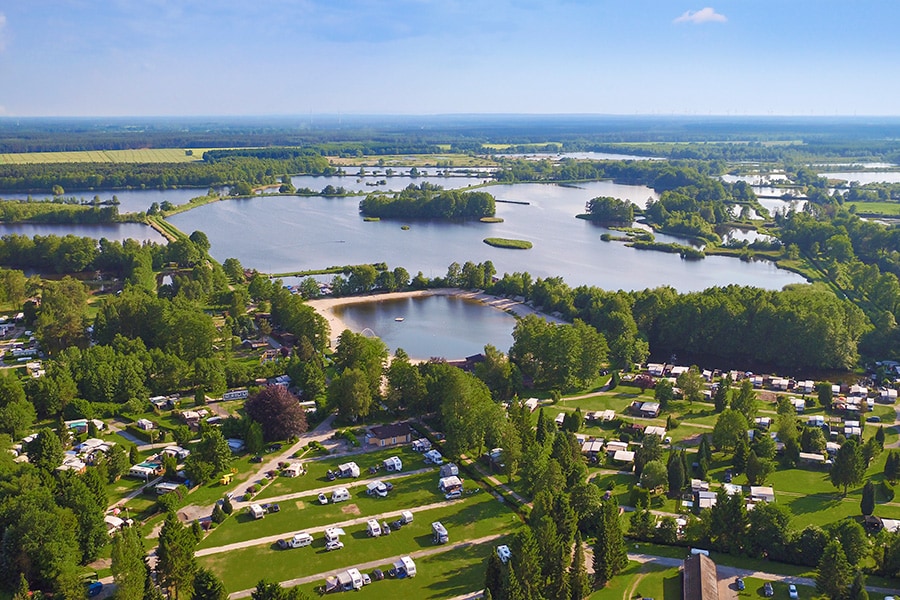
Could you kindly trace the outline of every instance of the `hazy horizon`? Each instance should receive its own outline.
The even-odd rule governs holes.
[[[712,4],[658,0],[618,3],[583,0],[498,0],[487,5],[469,0],[349,0],[337,3],[320,0],[273,0],[256,4],[235,0],[36,0],[0,6],[0,115],[16,117],[210,117],[336,115],[421,115],[794,116],[896,116],[900,81],[893,77],[900,53],[892,28],[900,16],[900,4],[884,0],[857,4],[834,0],[759,1],[719,0]]]

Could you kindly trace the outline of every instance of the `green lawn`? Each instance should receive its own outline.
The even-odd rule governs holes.
[[[213,569],[231,591],[251,588],[262,578],[272,581],[280,581],[352,566],[357,563],[379,560],[389,562],[398,556],[433,547],[430,523],[439,520],[447,527],[451,542],[477,538],[494,534],[513,533],[521,524],[520,519],[505,506],[486,493],[468,498],[464,503],[416,513],[414,522],[389,535],[373,539],[367,537],[365,524],[345,528],[345,547],[339,551],[325,552],[323,535],[318,534],[311,547],[278,551],[276,546],[258,546],[198,558],[201,565]],[[451,571],[442,568],[442,578]],[[264,522],[277,515],[268,515],[260,524]],[[480,553],[478,562],[487,554]],[[254,565],[253,569],[244,568],[250,564]],[[478,573],[476,581],[484,575]]]
[[[383,468],[375,475],[368,475],[369,466],[381,466],[384,459],[393,456],[399,456],[403,462],[404,470],[409,471],[427,467],[420,453],[414,452],[409,445],[355,455],[309,460],[305,462],[308,474],[294,478],[278,477],[254,498],[260,500],[339,484],[341,480],[329,481],[326,476],[327,471],[347,462],[356,462],[361,469],[361,478],[376,478],[380,475],[385,475]]]
[[[432,472],[393,480],[395,487],[385,499],[366,495],[364,487],[350,488],[351,499],[340,503],[321,505],[314,496],[279,503],[281,510],[256,521],[245,511],[235,514],[220,525],[200,543],[199,548],[208,548],[313,527],[350,520],[362,516],[370,516],[444,501],[444,496],[437,490],[437,478]],[[471,498],[488,496],[484,492]]]
[[[682,589],[681,576],[678,568],[667,568],[651,564],[643,564],[631,561],[623,572],[614,577],[604,588],[596,591],[590,596],[590,600],[629,600],[636,597],[651,598],[655,600],[682,600]]]

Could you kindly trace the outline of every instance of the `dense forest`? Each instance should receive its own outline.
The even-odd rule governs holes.
[[[488,192],[462,192],[455,190],[444,190],[439,186],[423,182],[419,187],[412,183],[404,190],[392,196],[378,193],[368,195],[359,205],[360,211],[366,217],[405,218],[475,219],[493,216],[495,212],[495,200]]]

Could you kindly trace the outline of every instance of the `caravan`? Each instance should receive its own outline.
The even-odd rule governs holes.
[[[382,462],[387,472],[398,472],[402,471],[402,460],[396,456],[387,458]]]
[[[374,519],[369,519],[367,523],[367,533],[369,537],[379,537],[382,533],[381,525],[379,524],[378,520]]]
[[[334,503],[344,501],[350,499],[350,495],[348,489],[343,487],[335,489],[332,493],[331,502]]]
[[[416,577],[416,565],[410,556],[403,556],[393,563],[392,569],[390,571],[392,576],[394,576],[400,579],[407,577]]]
[[[248,508],[249,512],[254,519],[260,519],[265,516],[266,512],[259,504],[251,504]]]
[[[338,467],[340,477],[345,477],[358,478],[360,475],[360,470],[358,465],[354,462],[348,462],[350,463],[340,464]]]

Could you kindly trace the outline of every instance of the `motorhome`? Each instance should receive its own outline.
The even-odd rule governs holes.
[[[439,544],[443,544],[449,542],[449,536],[447,531],[445,527],[439,522],[433,522],[432,525],[433,539],[434,543]]]

